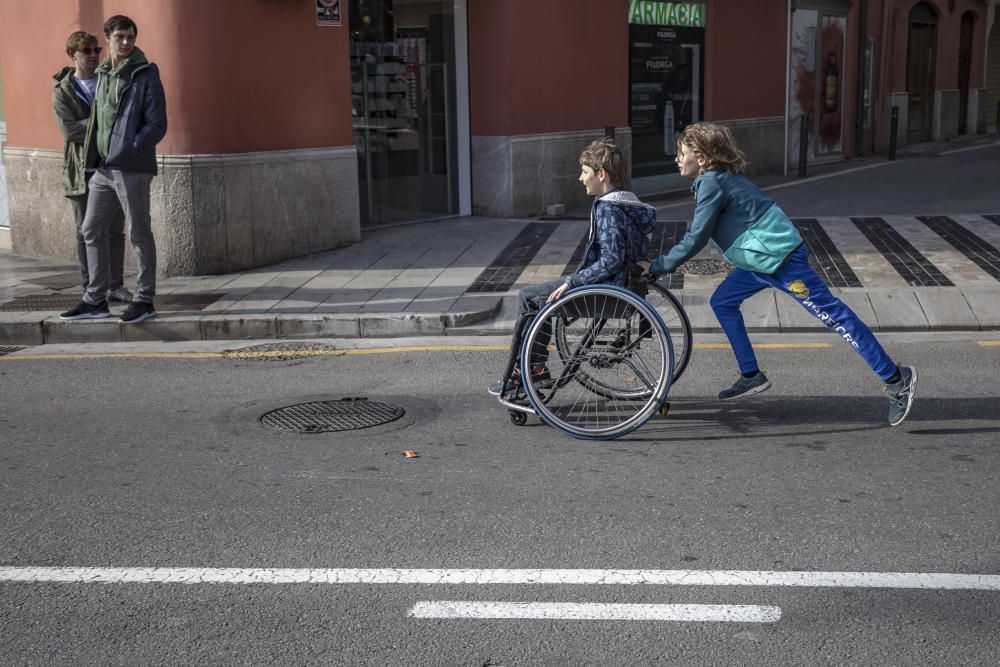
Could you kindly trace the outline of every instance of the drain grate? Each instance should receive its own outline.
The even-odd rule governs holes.
[[[263,415],[259,420],[262,425],[276,429],[298,433],[321,433],[363,429],[395,421],[405,414],[404,409],[398,406],[361,397],[298,404],[274,410]]]
[[[341,356],[345,351],[332,345],[320,343],[294,342],[255,345],[235,350],[228,350],[223,353],[225,358],[243,360],[266,361],[276,361],[297,359],[305,357],[322,356]]]
[[[80,294],[49,294],[47,295],[35,295],[18,297],[11,301],[0,305],[0,311],[9,312],[17,312],[62,311],[70,309],[80,303],[81,298]]]
[[[7,312],[33,312],[62,311],[70,309],[80,303],[81,296],[78,292],[74,294],[49,294],[22,296],[0,305],[0,311]],[[223,293],[198,293],[194,294],[173,294],[155,298],[156,309],[160,311],[177,311],[202,310],[206,307],[220,298]],[[124,304],[112,303],[112,307],[124,307]]]
[[[0,357],[24,349],[24,346],[0,346]]]

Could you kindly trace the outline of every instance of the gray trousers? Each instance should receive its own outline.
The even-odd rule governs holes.
[[[120,212],[112,221],[108,231],[109,257],[109,290],[116,290],[124,285],[124,252],[125,246],[124,215]],[[89,283],[89,275],[87,251],[82,231],[82,227],[86,212],[88,196],[86,193],[81,195],[67,196],[74,214],[76,234],[76,245],[78,261],[81,271],[82,287],[85,294]],[[91,173],[87,175],[88,183],[93,173]]]
[[[86,246],[89,274],[89,282],[83,301],[95,305],[105,300],[110,284],[110,257],[109,232],[116,215],[123,215],[127,224],[129,237],[136,255],[138,271],[134,301],[152,303],[155,295],[156,273],[156,248],[151,228],[150,207],[150,186],[153,175],[115,170],[97,169],[90,181],[86,214],[82,226],[82,232]]]

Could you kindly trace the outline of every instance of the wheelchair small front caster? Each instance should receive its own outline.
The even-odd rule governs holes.
[[[662,418],[668,416],[669,411],[670,407],[670,402],[664,402],[659,409],[659,414]]]
[[[522,426],[526,424],[527,418],[527,414],[523,412],[515,410],[509,410],[509,415],[511,423],[517,426]]]

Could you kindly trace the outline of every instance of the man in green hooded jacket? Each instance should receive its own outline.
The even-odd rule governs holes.
[[[77,307],[60,315],[63,320],[97,319],[110,316],[106,299],[109,280],[109,258],[108,229],[115,215],[124,212],[138,267],[136,291],[131,303],[119,320],[127,325],[155,317],[156,253],[150,218],[150,182],[157,172],[155,146],[165,135],[167,126],[165,97],[158,70],[135,45],[138,27],[128,16],[116,15],[108,19],[103,28],[111,55],[97,68],[98,82],[84,149],[85,156],[94,144],[97,154],[96,170],[90,181],[90,192],[82,231],[87,251],[90,280],[82,301]]]
[[[86,291],[89,281],[88,259],[82,230],[87,204],[88,183],[93,174],[97,148],[93,147],[89,155],[83,152],[97,84],[96,68],[100,61],[101,50],[96,36],[83,31],[76,31],[69,36],[66,43],[66,52],[73,64],[60,70],[53,78],[53,107],[59,129],[64,139],[63,183],[65,196],[70,201],[75,223],[78,261],[80,266],[83,290]],[[110,278],[108,297],[110,301],[130,302],[132,297],[123,283],[125,235],[123,214],[118,214],[109,226]]]

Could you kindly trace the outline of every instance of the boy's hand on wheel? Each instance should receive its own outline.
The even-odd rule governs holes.
[[[551,303],[556,301],[561,298],[564,293],[569,290],[569,285],[567,283],[563,283],[548,296],[546,303]]]

